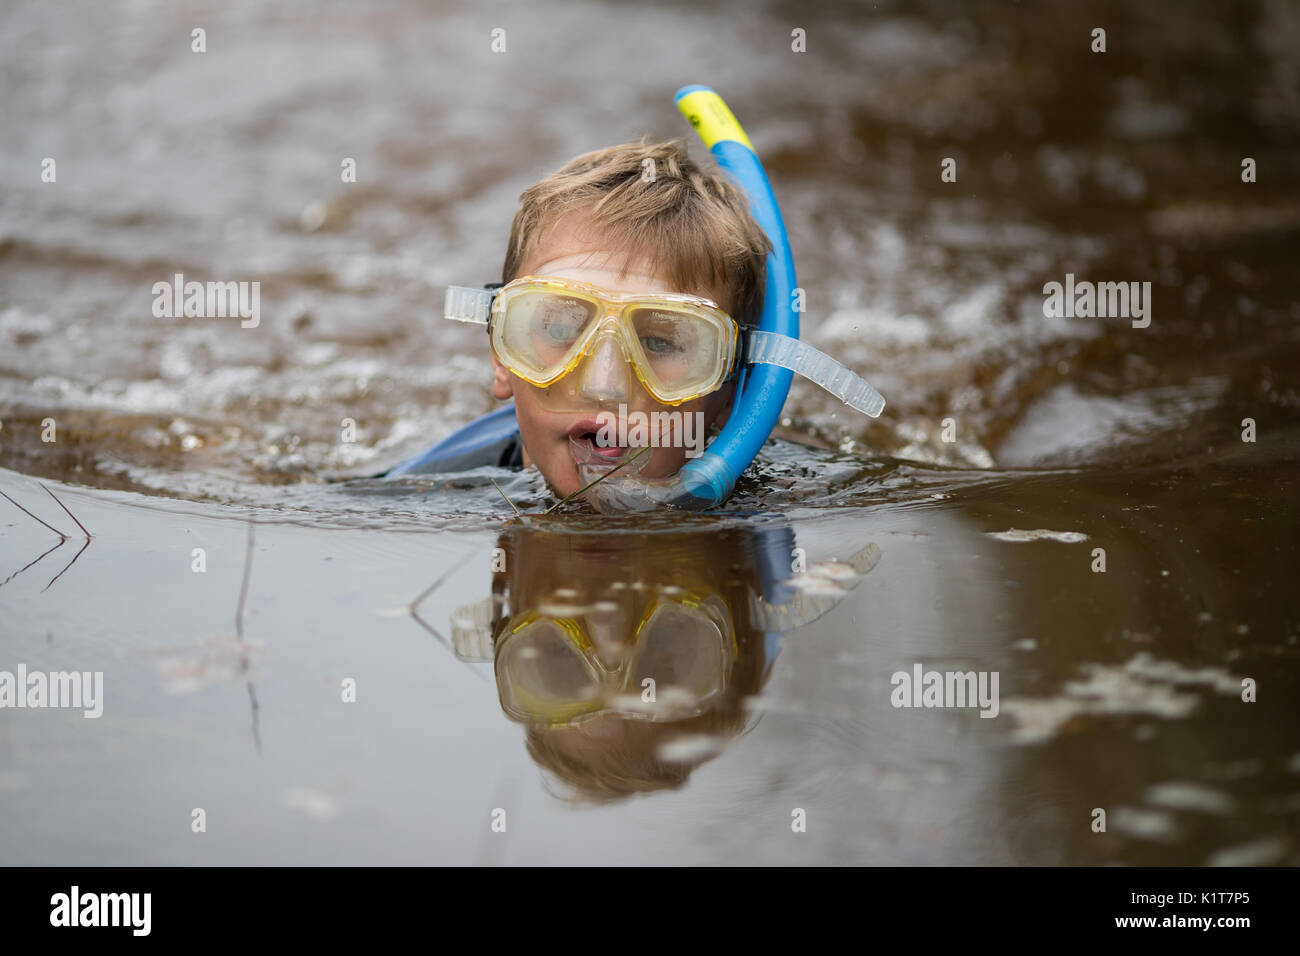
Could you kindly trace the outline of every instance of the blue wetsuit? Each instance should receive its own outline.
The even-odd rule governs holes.
[[[486,466],[516,469],[523,469],[523,447],[513,403],[481,417],[458,430],[432,447],[407,460],[386,473],[385,478],[416,474],[455,473]]]

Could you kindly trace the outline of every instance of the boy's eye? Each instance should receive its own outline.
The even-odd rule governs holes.
[[[676,361],[683,356],[698,350],[702,334],[701,321],[691,315],[671,310],[655,308],[639,308],[633,313],[632,320],[638,334],[638,338],[647,357],[659,361]]]
[[[643,347],[647,353],[658,354],[665,354],[679,349],[676,343],[666,338],[654,336],[643,336],[641,340]]]
[[[581,332],[586,322],[590,308],[584,303],[561,297],[551,296],[545,298],[535,306],[534,321],[547,342],[551,344],[566,344],[572,342]]]
[[[557,322],[548,322],[545,326],[545,333],[551,342],[571,342],[577,333],[577,326],[573,324]]]

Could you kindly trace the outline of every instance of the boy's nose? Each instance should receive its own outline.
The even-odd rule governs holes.
[[[628,655],[628,610],[624,607],[618,606],[612,601],[606,600],[597,605],[598,610],[593,610],[588,616],[588,632],[602,665],[609,672],[615,671],[622,666]],[[602,605],[615,605],[612,607],[602,607]]]
[[[612,333],[605,333],[599,337],[594,351],[583,360],[579,369],[581,393],[584,399],[597,403],[620,402],[628,401],[631,385],[629,364],[617,339]]]

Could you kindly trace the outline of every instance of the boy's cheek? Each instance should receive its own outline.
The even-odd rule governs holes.
[[[546,412],[539,408],[534,396],[529,389],[519,389],[515,395],[516,416],[526,456],[541,472],[554,491],[564,496],[580,488],[577,471],[568,449],[567,438],[561,442],[555,435],[557,426]]]

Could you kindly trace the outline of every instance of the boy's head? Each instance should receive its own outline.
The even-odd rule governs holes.
[[[688,158],[682,140],[656,144],[630,143],[582,155],[523,193],[513,224],[502,279],[507,283],[524,276],[545,276],[582,282],[611,294],[683,293],[708,299],[742,326],[756,326],[763,307],[764,267],[771,243],[750,214],[744,192],[719,172],[702,170]],[[706,394],[670,407],[646,391],[614,334],[597,334],[576,367],[547,387],[536,386],[514,374],[493,353],[493,393],[499,400],[514,398],[527,462],[536,464],[557,494],[568,495],[580,489],[579,457],[593,454],[599,426],[611,416],[626,417],[630,409],[648,414],[649,442],[627,442],[655,446],[641,456],[641,472],[650,478],[674,474],[687,458],[682,435],[658,434],[667,427],[650,412],[678,412],[675,422],[702,420],[706,428],[725,424],[734,391],[729,381]],[[611,461],[626,449],[604,449]],[[663,348],[656,338],[646,349]]]

